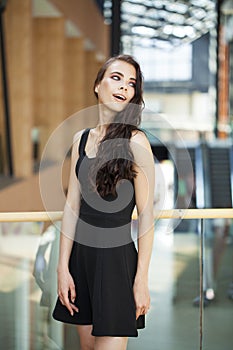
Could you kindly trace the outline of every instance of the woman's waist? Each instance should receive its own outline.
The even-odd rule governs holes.
[[[92,225],[99,227],[117,227],[129,224],[131,223],[132,216],[132,212],[131,211],[126,213],[108,213],[99,211],[95,211],[87,210],[80,208],[79,216],[79,220],[80,219],[89,224]]]
[[[100,220],[95,217],[93,218],[90,214],[87,216],[79,216],[76,227],[75,237],[75,241],[84,245],[91,246],[89,247],[109,248],[124,245],[132,242],[131,229],[131,222],[124,222],[118,219],[117,221],[112,220],[112,221],[104,219]]]

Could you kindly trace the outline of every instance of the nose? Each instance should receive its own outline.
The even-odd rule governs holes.
[[[127,85],[126,84],[122,84],[119,88],[121,90],[125,90],[126,92],[127,89]]]

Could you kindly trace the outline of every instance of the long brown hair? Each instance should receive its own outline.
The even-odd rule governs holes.
[[[108,124],[105,135],[101,141],[96,156],[96,158],[90,169],[90,177],[94,179],[91,182],[101,196],[105,196],[109,194],[116,195],[116,186],[119,180],[126,179],[132,181],[136,176],[136,172],[133,168],[134,157],[130,148],[129,143],[133,130],[137,130],[141,122],[141,115],[144,104],[142,93],[143,76],[138,62],[131,55],[118,55],[107,60],[98,72],[94,85],[94,93],[98,99],[98,95],[95,91],[96,86],[101,82],[104,77],[106,71],[111,64],[117,60],[120,60],[130,64],[136,69],[136,80],[135,93],[130,102],[123,111],[117,113],[112,122]],[[96,169],[98,170],[96,174]]]

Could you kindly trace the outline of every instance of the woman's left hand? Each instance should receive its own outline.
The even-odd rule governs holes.
[[[136,306],[136,318],[137,320],[140,315],[143,315],[147,313],[150,307],[150,296],[149,291],[148,284],[146,281],[140,280],[142,281],[135,280],[133,288],[134,297]]]

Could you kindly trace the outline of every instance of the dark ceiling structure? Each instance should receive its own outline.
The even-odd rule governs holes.
[[[120,19],[121,41],[124,45],[129,44],[144,47],[158,47],[164,49],[193,41],[202,36],[211,30],[216,27],[216,0],[153,0],[120,0]],[[104,15],[107,22],[111,24],[112,12],[112,5],[113,1],[104,0]]]

